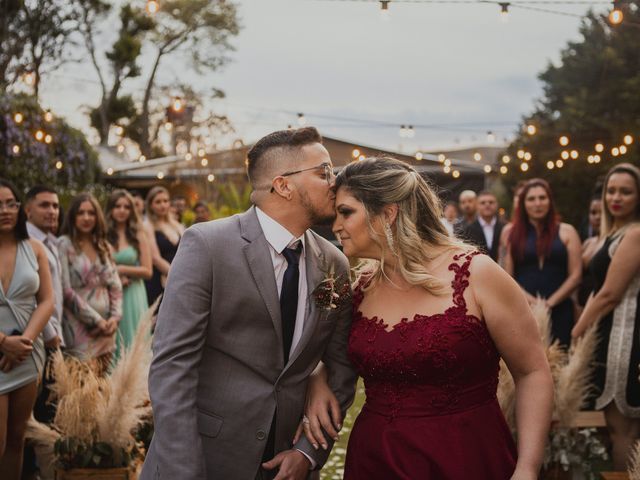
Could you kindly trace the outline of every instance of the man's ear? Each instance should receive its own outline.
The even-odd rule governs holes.
[[[383,216],[387,224],[393,225],[397,217],[399,208],[396,203],[386,205],[383,209]]]
[[[273,183],[273,191],[285,199],[290,200],[292,196],[293,191],[292,186],[286,177],[279,176],[274,178]]]

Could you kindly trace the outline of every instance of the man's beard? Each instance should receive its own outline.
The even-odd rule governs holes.
[[[306,190],[304,191],[300,191],[301,204],[304,208],[306,212],[311,225],[331,225],[335,219],[336,215],[334,210],[332,209],[330,213],[325,213],[319,212],[317,208],[310,199],[308,194]]]

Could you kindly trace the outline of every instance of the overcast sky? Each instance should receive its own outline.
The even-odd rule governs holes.
[[[324,134],[360,143],[409,152],[419,149],[434,150],[487,144],[487,130],[496,132],[499,142],[512,135],[521,117],[531,111],[541,94],[541,85],[536,77],[550,61],[557,62],[560,51],[568,41],[579,39],[579,18],[512,8],[507,23],[501,22],[498,5],[404,3],[390,2],[388,22],[381,18],[379,2],[314,0],[245,0],[239,2],[242,31],[232,42],[236,49],[229,64],[219,71],[204,77],[184,73],[179,61],[164,63],[159,78],[168,84],[175,80],[224,89],[227,98],[219,103],[219,112],[229,115],[237,131],[237,137],[249,142],[271,131],[297,123],[296,112],[304,113],[308,124],[317,125]],[[69,64],[44,81],[43,103],[75,125],[88,131],[84,109],[86,105],[96,105],[99,97],[97,78],[90,66]],[[426,125],[434,128],[416,128],[414,139],[402,139],[399,135],[400,124]],[[584,15],[588,5],[544,5],[550,9]],[[130,90],[139,91],[143,83],[137,80],[126,83]],[[148,53],[142,63],[147,68],[152,56]],[[597,5],[597,10],[606,11],[607,5]]]

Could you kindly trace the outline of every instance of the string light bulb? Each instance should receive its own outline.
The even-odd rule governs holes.
[[[443,154],[439,154],[438,156],[438,160],[441,164],[442,163],[446,160],[446,156]]]
[[[509,163],[511,159],[510,159],[509,155],[503,155],[502,160],[502,161],[504,164],[508,164]]]
[[[482,160],[482,156],[479,152],[475,152],[473,156],[473,157],[475,161],[479,161]]]
[[[450,174],[451,168],[451,167],[447,165],[446,164],[443,168],[444,173],[448,174],[449,172]]]
[[[487,142],[490,143],[494,143],[496,140],[495,134],[491,131],[488,131],[487,134]]]
[[[569,138],[566,136],[564,135],[559,138],[559,142],[561,146],[567,146],[569,143]]]
[[[525,151],[521,149],[517,151],[517,156],[519,159],[523,159],[525,154]],[[506,161],[505,163],[507,163]]]
[[[24,119],[24,118],[23,114],[18,112],[14,116],[14,122],[17,124],[21,124]]]
[[[561,157],[564,161],[565,160],[569,159],[570,155],[571,154],[567,151],[565,150],[561,152]]]
[[[214,174],[210,174],[207,176],[207,180],[210,182],[213,182],[215,180],[215,176]]]
[[[46,144],[50,144],[52,141],[52,136],[49,134],[48,134],[44,136],[44,141]]]
[[[158,12],[159,8],[159,5],[157,1],[153,0],[148,0],[146,3],[145,9],[148,13],[152,15]]]
[[[490,165],[485,165],[484,167],[484,171],[485,173],[489,173],[493,170],[492,169]]]
[[[191,161],[193,157],[193,155],[189,152],[188,151],[185,155],[185,160],[187,161]]]
[[[20,153],[20,146],[18,145],[13,145],[12,150],[13,153],[17,155],[18,154]]]
[[[109,167],[106,172],[107,174],[107,175],[111,176],[112,175],[114,171],[113,172],[113,168]]]
[[[571,150],[570,155],[571,158],[573,159],[577,159],[579,156],[579,152],[576,150]]]
[[[144,155],[140,155],[139,160],[140,163],[144,163],[146,160],[146,156]]]
[[[164,173],[163,171],[159,171],[156,176],[157,176],[158,179],[163,179],[164,177]]]
[[[611,149],[611,152],[612,156],[617,157],[620,153],[620,151],[618,147],[615,147]]]
[[[208,159],[206,158],[202,158],[200,164],[201,162],[201,166],[206,167],[208,164]]]
[[[352,158],[357,158],[360,154],[360,150],[356,148],[355,147],[352,151]]]
[[[526,161],[530,161],[532,158],[532,154],[529,152],[525,152],[523,159]]]
[[[624,136],[623,141],[625,145],[629,145],[633,143],[633,137],[630,135],[628,134]]]
[[[562,159],[557,159],[555,163],[557,168],[562,168],[564,165],[564,163]]]
[[[36,140],[41,141],[43,140],[45,135],[43,131],[41,130],[37,130],[34,135],[36,139]]]
[[[302,126],[306,125],[306,118],[304,114],[302,113],[298,113],[297,116],[297,120],[299,125]]]
[[[627,153],[627,149],[626,145],[622,145],[619,147],[619,151],[621,155],[623,155]]]
[[[59,160],[58,160],[55,165],[55,168],[59,170],[61,170],[63,167],[63,162]]]
[[[380,15],[383,20],[388,21],[390,17],[389,10],[389,6],[390,0],[381,0],[380,3]]]
[[[172,108],[174,112],[179,112],[183,109],[183,105],[184,106],[181,98],[179,97],[175,97],[173,100],[172,104]]]
[[[536,134],[537,133],[537,129],[535,125],[531,124],[530,124],[526,126],[526,133],[532,136]]]
[[[552,170],[555,166],[554,162],[552,161],[548,161],[546,165],[549,170]]]
[[[453,178],[457,178],[456,179],[460,177],[460,171],[458,170],[453,170],[452,175]]]
[[[526,163],[521,163],[520,168],[523,172],[525,172],[529,169],[529,165]]]
[[[416,151],[415,158],[416,160],[421,161],[423,158],[423,153],[419,151],[417,153]]]
[[[44,115],[44,120],[47,122],[51,122],[53,119],[53,115],[51,111],[47,109]]]
[[[449,159],[445,159],[444,163],[445,167],[450,167],[452,163],[453,162]]]
[[[509,15],[508,6],[509,8],[510,3],[504,2],[506,3],[501,3],[497,4],[501,7],[500,15],[501,21],[506,23],[508,21]]]
[[[599,153],[603,152],[604,150],[604,145],[601,143],[597,143],[595,146],[595,151]]]
[[[505,174],[508,172],[508,169],[506,165],[502,165],[500,168],[500,173],[504,175]]]
[[[614,2],[614,6],[610,13],[608,17],[609,21],[612,25],[618,25],[623,21],[624,17],[623,13],[618,7],[616,2]]]

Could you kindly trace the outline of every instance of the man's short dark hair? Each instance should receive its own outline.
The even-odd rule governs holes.
[[[24,200],[28,203],[41,193],[50,193],[57,194],[56,190],[51,187],[47,185],[43,185],[39,184],[32,187],[27,193]]]
[[[496,194],[488,190],[483,190],[479,192],[477,196],[478,198],[482,196],[491,196],[496,199],[498,199],[497,198]]]
[[[144,200],[145,199],[145,195],[143,195],[141,191],[137,190],[129,190],[129,192],[133,198],[138,197]]]
[[[322,143],[322,138],[318,131],[315,127],[303,127],[305,128],[276,131],[267,135],[254,144],[247,154],[247,172],[251,183],[254,188],[256,187],[255,183],[261,177],[261,173],[268,170],[269,154],[278,148],[289,149],[298,149],[304,146],[315,143]]]

